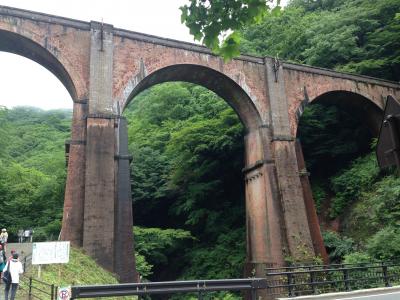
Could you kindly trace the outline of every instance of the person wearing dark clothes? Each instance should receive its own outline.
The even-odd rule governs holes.
[[[19,260],[19,256],[18,253],[14,253],[12,259],[8,261],[5,267],[4,268],[6,271],[9,265],[9,271],[11,274],[11,283],[6,284],[5,289],[5,300],[9,300],[8,296],[9,294],[10,289],[11,287],[11,291],[10,300],[14,300],[19,284],[19,275],[23,273],[23,269],[22,264]]]

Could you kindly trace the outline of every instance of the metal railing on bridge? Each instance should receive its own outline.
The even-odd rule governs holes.
[[[161,282],[136,283],[132,284],[99,285],[87,286],[75,286],[71,287],[71,299],[103,297],[128,296],[142,296],[160,294],[179,294],[186,293],[197,294],[198,299],[202,299],[204,295],[211,292],[230,291],[247,291],[251,294],[251,299],[256,299],[256,291],[260,289],[267,289],[266,279],[254,278],[250,278],[248,279],[234,279],[212,280],[177,281]]]
[[[364,289],[396,285],[400,285],[400,262],[385,262],[354,264],[308,265],[266,269],[266,278],[231,279],[154,282],[121,284],[105,285],[71,286],[71,299],[104,297],[131,296],[135,295],[141,297],[154,295],[183,294],[190,294],[196,296],[200,299],[210,295],[214,296],[218,292],[240,292],[245,293],[254,300],[258,294],[268,295],[269,300],[278,297],[289,297]],[[23,278],[21,287],[31,299],[55,299],[57,294],[57,287],[29,277],[29,281]]]
[[[385,263],[381,262],[379,263],[347,264],[317,265],[288,267],[271,269],[267,269],[267,295],[278,297],[291,297],[307,295],[356,290],[396,285],[400,284],[400,263],[391,262]]]

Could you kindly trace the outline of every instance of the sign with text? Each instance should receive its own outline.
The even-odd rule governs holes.
[[[45,242],[33,243],[32,254],[32,264],[40,265],[41,264],[48,264],[65,263],[69,263],[70,241],[64,241],[62,242]]]

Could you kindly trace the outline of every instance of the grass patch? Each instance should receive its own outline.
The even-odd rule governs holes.
[[[53,284],[58,287],[62,287],[76,285],[117,284],[118,282],[116,275],[104,269],[96,263],[96,261],[85,253],[82,249],[70,248],[70,258],[69,263],[65,264],[42,265],[40,278],[38,278],[38,266],[30,266],[27,272],[23,276],[20,286],[21,288],[18,292],[18,299],[27,299],[29,281],[29,277],[48,283],[49,285]],[[34,289],[33,292],[43,299],[50,299],[50,296],[44,297],[44,295]],[[125,297],[103,298],[106,299],[136,299],[136,297],[130,296],[129,298]],[[39,288],[50,292],[50,287],[39,286],[35,283]]]

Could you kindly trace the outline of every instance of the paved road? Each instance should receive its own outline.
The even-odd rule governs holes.
[[[308,296],[304,296],[289,298],[278,298],[281,300],[400,300],[400,286],[393,286],[395,287],[367,289],[349,292],[337,293],[332,293],[317,295]]]
[[[357,300],[399,300],[400,298],[400,292],[396,292],[392,293],[382,294],[373,295],[355,296],[348,298],[350,297],[336,298],[339,300],[348,300],[352,299]]]

